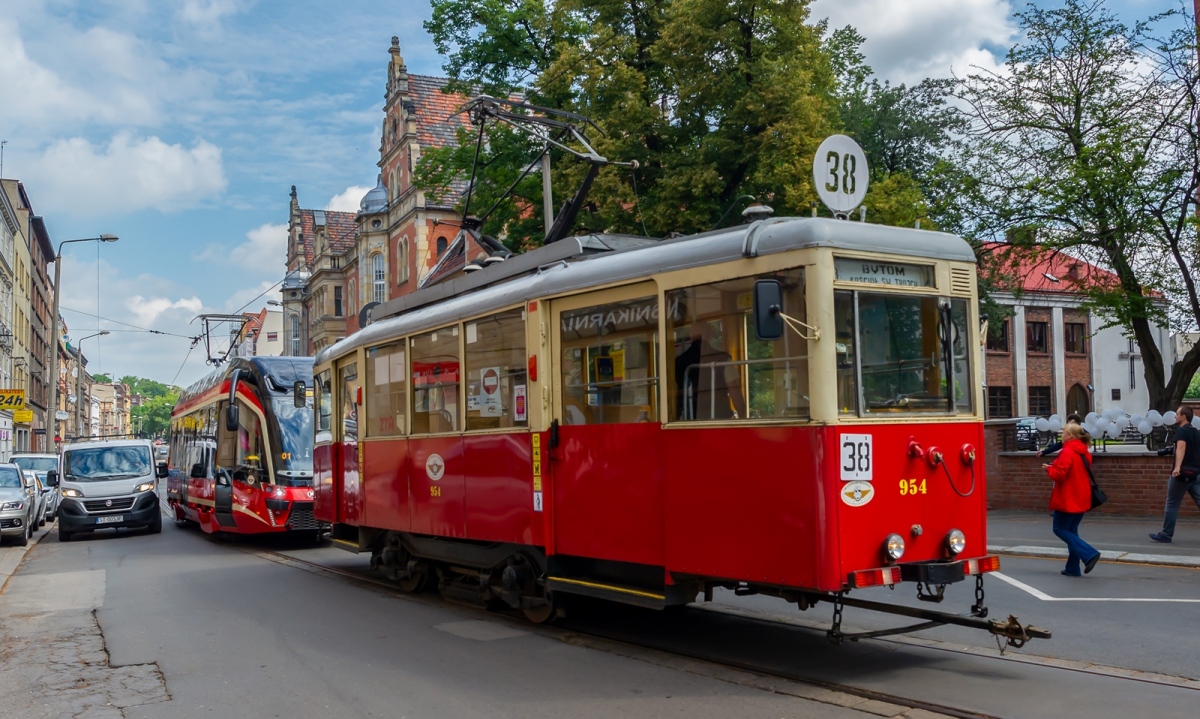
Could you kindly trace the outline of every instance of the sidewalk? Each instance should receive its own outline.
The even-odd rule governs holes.
[[[1200,568],[1200,520],[1186,516],[1180,517],[1172,544],[1162,544],[1150,540],[1148,535],[1161,529],[1161,517],[1124,517],[1087,514],[1081,526],[1081,534],[1088,543],[1100,550],[1105,561],[1191,568]],[[1005,555],[1066,558],[1066,546],[1052,533],[1050,513],[1010,510],[989,510],[988,517],[988,553]]]
[[[12,546],[6,541],[0,548],[0,594],[4,591],[7,581],[16,570],[27,553],[42,539],[47,535],[54,525],[53,523],[47,523],[44,527],[38,528],[27,546],[23,547]]]

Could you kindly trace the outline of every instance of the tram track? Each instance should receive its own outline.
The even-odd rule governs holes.
[[[633,638],[616,632],[599,630],[584,623],[565,620],[550,626],[531,625],[522,619],[492,613],[488,617],[505,617],[527,631],[571,643],[708,676],[733,683],[851,708],[862,702],[878,702],[873,709],[882,710],[886,705],[897,706],[896,717],[911,709],[961,719],[1012,719],[1013,715],[997,714],[826,679],[797,671],[782,670],[765,664],[673,645],[669,641],[657,642],[645,637]],[[373,576],[369,570],[356,571],[296,557],[283,551],[243,546],[240,550],[280,564],[319,574],[335,576],[385,591],[396,598],[432,604],[457,603],[433,594],[424,596],[405,593],[392,583]],[[814,631],[816,626],[770,618],[722,608],[697,607],[686,610],[724,616],[733,620],[793,630]],[[1000,661],[1012,661],[1012,657],[996,657],[943,646],[930,647],[928,643],[914,644],[894,638],[886,641],[894,645],[931,648],[944,652]],[[1029,662],[1050,668],[1087,673],[1108,679],[1143,680],[1099,671]],[[783,680],[799,686],[789,689],[768,680]],[[692,662],[699,662],[721,671],[695,667]]]

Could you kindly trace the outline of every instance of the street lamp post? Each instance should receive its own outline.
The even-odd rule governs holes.
[[[75,242],[117,242],[118,236],[111,234],[103,234],[98,237],[67,240],[60,242],[53,260],[55,265],[55,275],[53,293],[53,305],[52,330],[49,343],[51,347],[49,374],[51,390],[49,404],[53,411],[53,420],[47,424],[52,438],[60,436],[57,430],[58,422],[57,416],[58,408],[58,360],[61,281],[62,250],[63,245]]]
[[[83,404],[83,378],[84,372],[83,363],[82,342],[90,338],[102,336],[110,334],[108,330],[101,331],[87,336],[76,341],[78,354],[77,369],[77,395],[76,409],[77,413],[76,432],[77,441],[82,432],[81,428],[84,415],[82,410]],[[90,418],[90,398],[89,396],[88,407],[88,415]]]

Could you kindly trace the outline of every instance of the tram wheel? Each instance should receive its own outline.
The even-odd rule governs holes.
[[[558,617],[559,602],[556,596],[548,590],[543,590],[542,597],[547,601],[539,606],[522,607],[521,611],[527,620],[534,624],[546,624],[551,622]]]
[[[431,574],[427,566],[419,564],[407,576],[399,578],[396,580],[400,589],[407,593],[419,593],[427,590],[430,586]]]

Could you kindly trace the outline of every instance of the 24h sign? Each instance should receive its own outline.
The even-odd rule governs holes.
[[[0,411],[15,411],[25,409],[26,391],[21,389],[0,389]]]

